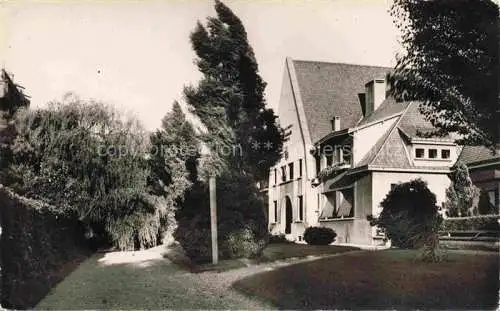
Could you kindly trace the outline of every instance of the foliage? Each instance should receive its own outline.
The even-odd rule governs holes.
[[[285,234],[269,234],[268,240],[269,242],[269,244],[283,244],[294,243],[286,239]]]
[[[491,203],[487,192],[481,191],[479,198],[478,207],[478,214],[481,215],[485,215],[498,214],[498,211],[494,204]]]
[[[98,102],[85,102],[74,96],[68,96],[62,103],[51,103],[47,109],[25,111],[19,114],[16,123],[18,134],[12,146],[13,160],[9,173],[13,181],[12,187],[19,193],[30,198],[34,198],[55,206],[67,217],[77,218],[88,226],[88,237],[98,237],[108,241],[120,249],[131,249],[156,245],[160,219],[166,215],[168,208],[161,198],[148,194],[147,179],[149,173],[145,157],[148,143],[146,135],[138,122],[132,119],[124,119],[112,108]]]
[[[457,218],[448,218],[444,219],[440,229],[443,231],[486,231],[490,230],[495,231],[500,231],[500,225],[498,221],[500,216],[496,215],[487,215],[485,216],[477,216]]]
[[[225,173],[218,177],[216,182],[218,241],[220,258],[254,257],[259,255],[266,244],[267,238],[267,226],[265,220],[265,204],[255,189],[256,185],[251,177],[241,175],[236,172],[231,173]],[[197,181],[187,193],[181,208],[177,210],[176,215],[178,226],[174,233],[174,237],[181,245],[190,259],[195,262],[206,262],[210,260],[211,256],[210,212],[208,187],[204,182]]]
[[[186,117],[178,103],[174,102],[172,111],[163,118],[161,129],[156,130],[150,137],[151,143],[148,162],[150,170],[150,175],[148,179],[148,183],[155,195],[163,197],[167,212],[166,216],[162,218],[162,233],[168,240],[175,229],[176,224],[175,217],[175,211],[183,201],[185,192],[190,188],[192,184],[197,178],[197,161],[199,157],[199,146],[195,132],[191,125],[186,119]]]
[[[473,184],[467,167],[464,163],[459,161],[454,166],[450,177],[451,181],[451,185],[446,190],[446,200],[443,207],[447,216],[450,217],[464,217],[478,214],[478,204],[480,189]]]
[[[217,152],[212,155],[220,159],[212,159],[216,162],[223,162],[219,169],[223,169],[229,166],[242,172],[249,173],[260,179],[265,179],[271,166],[279,159],[282,148],[283,132],[276,122],[276,116],[272,109],[266,108],[264,89],[266,85],[258,73],[258,67],[253,50],[248,41],[245,29],[240,19],[226,6],[222,2],[215,0],[215,7],[217,17],[208,17],[206,28],[199,22],[190,38],[194,50],[197,56],[196,63],[203,76],[198,85],[185,88],[184,93],[187,101],[193,112],[202,122],[206,126],[208,133],[203,137],[209,146]],[[232,150],[237,147],[237,152],[219,152],[223,150]]]
[[[498,105],[499,69],[499,8],[492,0],[436,0],[432,1],[410,0],[394,0],[390,13],[395,17],[396,25],[402,33],[401,42],[406,52],[398,57],[395,69],[389,80],[391,85],[391,92],[398,100],[422,100],[421,110],[432,124],[439,129],[435,134],[442,134],[456,132],[462,136],[461,143],[465,143],[491,145],[499,141],[496,110]]]
[[[307,227],[304,233],[304,239],[308,244],[315,245],[328,245],[332,243],[335,239],[337,235],[334,231],[333,229],[325,227]]]
[[[372,218],[370,224],[383,229],[386,234],[387,238],[391,240],[392,245],[401,248],[410,249],[424,247],[430,250],[429,256],[434,257],[438,241],[438,232],[442,219],[438,212],[438,208],[436,205],[436,197],[429,189],[426,183],[420,179],[416,179],[409,182],[399,184],[387,194],[384,200],[381,202],[382,210],[378,218]]]
[[[14,124],[15,116],[18,111],[29,106],[30,102],[23,93],[11,79],[9,75],[2,69],[0,80],[0,87],[2,88],[0,98],[0,183],[5,183],[4,169],[8,166],[12,156],[10,146],[15,138],[16,132]]]
[[[200,137],[208,151],[206,155],[199,158],[198,170],[199,180],[194,181],[191,189],[186,193],[184,202],[176,214],[178,225],[174,235],[192,260],[198,262],[208,261],[210,257],[210,233],[209,197],[207,180],[210,175],[217,175],[217,213],[220,258],[250,257],[259,255],[267,242],[267,224],[265,214],[265,204],[260,197],[255,181],[267,178],[269,169],[279,159],[283,142],[283,132],[277,123],[273,110],[266,108],[264,93],[266,84],[258,73],[258,67],[253,50],[248,41],[246,32],[241,21],[229,8],[219,1],[215,1],[215,9],[217,17],[208,17],[206,28],[199,22],[190,37],[192,46],[197,56],[196,63],[203,77],[196,86],[189,86],[184,89],[185,98],[192,113],[201,120],[206,130]]]
[[[61,278],[60,269],[69,262],[84,256],[88,253],[83,236],[83,228],[77,220],[66,218],[59,214],[56,208],[39,201],[27,199],[13,193],[10,189],[0,186],[0,219],[2,231],[1,238],[2,249],[1,256],[1,270],[2,274],[1,293],[2,307],[12,309],[20,309],[33,308]]]

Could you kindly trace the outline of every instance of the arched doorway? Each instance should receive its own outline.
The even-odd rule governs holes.
[[[293,212],[291,199],[287,196],[286,195],[285,202],[285,234],[290,234],[291,232],[291,227],[293,216]]]

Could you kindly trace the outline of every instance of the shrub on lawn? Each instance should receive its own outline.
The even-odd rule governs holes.
[[[225,173],[217,179],[217,218],[219,250],[219,259],[246,257],[255,257],[260,255],[267,243],[267,226],[264,212],[265,204],[259,195],[252,178],[234,173]],[[188,257],[194,262],[200,263],[210,261],[211,254],[210,214],[208,186],[201,181],[195,183],[191,189],[187,191],[185,198],[181,206],[176,212],[176,217],[178,225],[174,233],[175,239],[180,243]]]
[[[334,241],[337,235],[333,229],[325,227],[307,227],[304,233],[304,239],[308,244],[315,245],[328,245]]]
[[[62,217],[54,207],[35,200],[27,199],[16,194],[4,187],[0,186],[0,218],[2,230],[1,239],[2,250],[1,255],[1,303],[4,308],[23,309],[34,307],[49,291],[51,287],[62,279],[61,269],[69,263],[83,259],[88,252],[84,237],[84,229],[78,221]]]
[[[224,242],[224,248],[227,252],[227,258],[235,258],[240,257],[249,258],[258,257],[261,253],[265,245],[265,240],[256,241],[253,233],[250,228],[244,228],[239,230],[228,233]]]
[[[420,179],[416,179],[406,183],[399,184],[387,194],[386,198],[381,203],[382,211],[378,219],[371,219],[371,225],[375,225],[384,230],[387,236],[391,241],[392,245],[401,248],[411,249],[424,247],[425,259],[435,260],[435,250],[438,245],[438,233],[442,218],[439,214],[436,204],[436,197],[429,189],[426,183]]]
[[[477,216],[458,218],[450,218],[444,219],[442,224],[440,230],[445,231],[468,231],[485,230],[500,231],[500,226],[498,222],[500,215],[486,215],[484,216]]]

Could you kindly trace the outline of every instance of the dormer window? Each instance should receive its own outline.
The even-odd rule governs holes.
[[[423,158],[424,156],[424,149],[422,148],[419,148],[415,149],[415,157],[418,158]]]
[[[437,149],[430,149],[429,148],[428,153],[430,159],[434,159],[437,158]]]
[[[450,150],[448,149],[442,149],[441,152],[441,158],[444,159],[449,159],[450,157]]]

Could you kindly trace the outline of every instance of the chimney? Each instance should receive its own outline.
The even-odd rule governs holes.
[[[368,82],[365,86],[365,114],[366,116],[370,114],[377,109],[380,105],[385,99],[386,95],[386,83],[385,79],[376,79]]]
[[[335,116],[331,119],[332,131],[336,132],[334,131],[339,131],[340,129],[340,118],[339,116]]]

